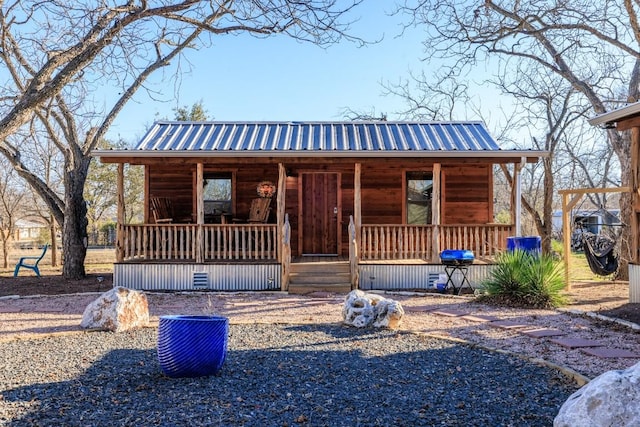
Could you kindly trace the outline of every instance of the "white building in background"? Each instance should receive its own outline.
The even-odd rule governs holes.
[[[597,234],[606,226],[617,226],[621,225],[619,217],[620,213],[620,209],[610,209],[608,210],[596,209],[573,210],[571,216],[573,220],[572,228],[579,228],[575,226],[581,226],[585,230]],[[557,210],[553,212],[553,217],[552,221],[554,233],[562,233],[562,210]]]
[[[49,226],[43,221],[39,221],[36,219],[18,219],[15,225],[14,244],[21,249],[34,248],[38,246],[39,239],[43,233],[47,232]]]
[[[587,231],[595,234],[599,234],[608,228],[614,230],[614,234],[618,232],[616,228],[621,225],[619,209],[610,209],[606,210],[600,209],[582,209],[572,211],[570,216],[573,220],[571,225],[572,233],[572,250],[582,250],[582,245],[580,236],[582,231]],[[562,220],[562,210],[557,210],[553,212],[552,221],[553,235],[559,238],[562,234],[563,227]]]

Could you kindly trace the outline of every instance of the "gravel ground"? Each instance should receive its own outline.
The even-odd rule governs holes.
[[[230,329],[228,357],[219,375],[194,379],[172,379],[161,374],[156,355],[157,330],[153,328],[119,334],[100,332],[5,342],[0,348],[0,425],[15,426],[293,426],[401,426],[433,425],[446,426],[550,426],[562,403],[578,388],[556,371],[510,356],[416,334],[386,330],[361,330],[335,324],[303,325],[232,325]]]

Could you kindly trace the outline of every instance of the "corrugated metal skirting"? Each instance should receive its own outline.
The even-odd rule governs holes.
[[[132,289],[152,291],[169,290],[181,291],[198,290],[238,291],[280,290],[281,276],[280,264],[156,264],[146,263],[142,264],[126,263],[114,264],[114,286],[120,286]]]
[[[634,264],[629,263],[629,303],[640,303],[640,265]]]
[[[429,288],[428,279],[430,274],[445,273],[445,266],[438,264],[418,264],[414,265],[398,264],[360,264],[359,285],[360,289],[367,290],[420,290]],[[494,265],[486,264],[475,264],[468,266],[467,276],[473,287],[477,287],[489,274]],[[457,286],[462,280],[461,273],[457,271],[453,275],[453,279]]]

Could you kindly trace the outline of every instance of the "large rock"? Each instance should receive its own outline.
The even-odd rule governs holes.
[[[380,328],[383,327],[394,329],[400,325],[404,312],[400,303],[394,300],[385,298],[376,294],[368,294],[360,290],[354,290],[349,293],[345,299],[342,313],[344,323],[355,327],[362,328],[371,326]]]
[[[98,329],[119,332],[142,327],[147,326],[149,318],[148,302],[146,296],[143,292],[132,290],[122,287],[117,287],[103,294],[97,299],[90,303],[85,309],[81,323],[81,328],[92,329]]]
[[[625,370],[610,371],[598,376],[569,397],[560,410],[554,421],[554,427],[577,427],[588,426],[599,427],[610,426],[623,427],[640,426],[640,363]]]

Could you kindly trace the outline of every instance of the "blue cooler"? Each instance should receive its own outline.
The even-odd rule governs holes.
[[[541,236],[528,236],[524,237],[507,237],[507,251],[512,252],[516,250],[521,250],[528,253],[537,255],[541,253]]]

